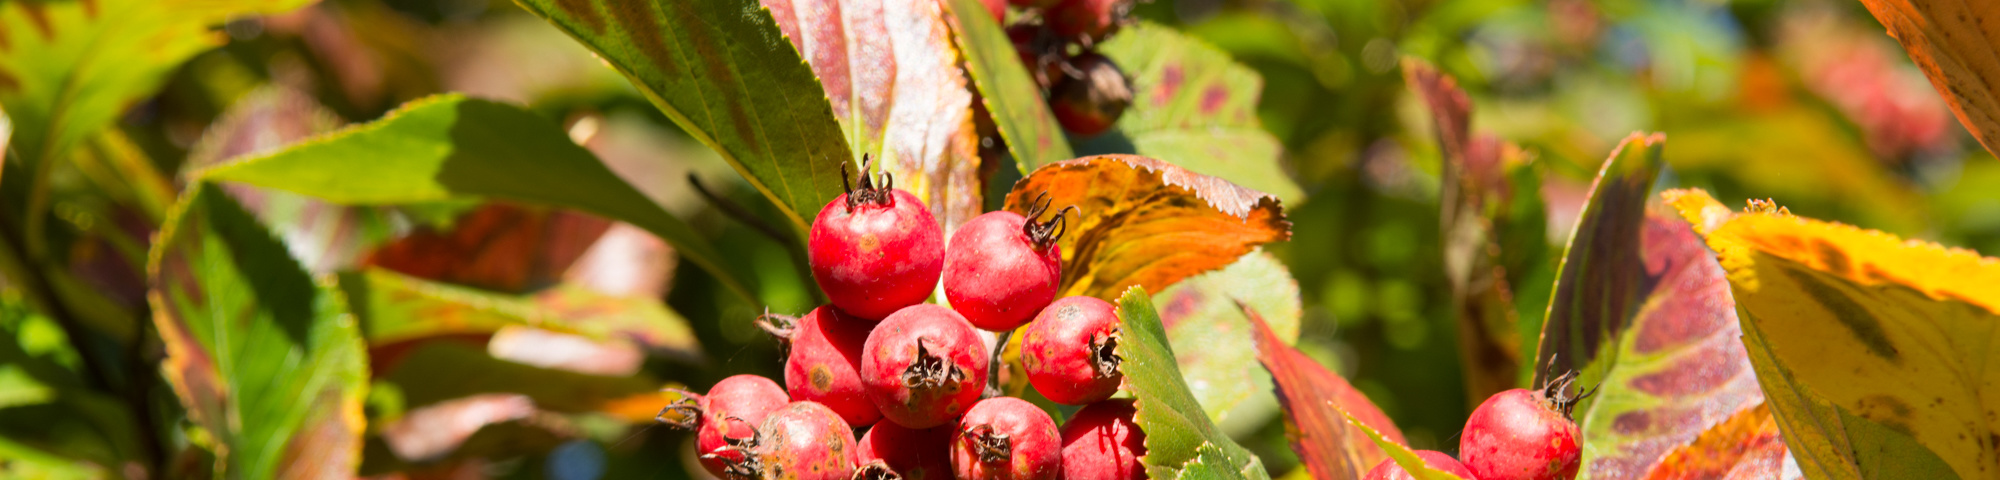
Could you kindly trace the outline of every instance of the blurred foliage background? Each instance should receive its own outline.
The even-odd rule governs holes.
[[[1550,248],[1560,250],[1597,167],[1620,138],[1635,130],[1667,132],[1668,184],[1706,188],[1729,205],[1770,196],[1794,212],[1995,254],[2000,241],[2000,165],[1973,142],[1907,57],[1857,2],[1833,0],[1159,0],[1141,5],[1137,16],[1176,27],[1215,45],[1264,76],[1260,120],[1285,146],[1285,166],[1307,193],[1305,202],[1287,206],[1295,238],[1268,249],[1289,265],[1305,296],[1300,348],[1349,376],[1403,427],[1414,447],[1449,449],[1468,409],[1438,241],[1438,155],[1427,116],[1402,84],[1402,57],[1425,59],[1459,80],[1476,104],[1474,126],[1526,147],[1543,173]],[[700,387],[736,373],[775,374],[783,357],[750,320],[765,311],[803,313],[818,301],[785,247],[724,213],[722,203],[776,219],[770,205],[708,149],[687,138],[619,76],[550,25],[501,0],[330,0],[291,14],[233,21],[222,28],[232,41],[183,65],[160,93],[122,118],[120,140],[92,144],[99,156],[123,152],[152,160],[157,171],[176,172],[230,105],[274,88],[304,93],[326,108],[315,120],[346,123],[375,119],[402,102],[445,90],[520,103],[565,124],[570,134],[672,211],[710,234],[726,256],[753,259],[755,290],[772,305],[748,305],[694,268],[675,268],[664,290],[669,306],[690,321],[701,355],[649,356],[632,364],[662,380]],[[566,419],[557,436],[489,435],[501,442],[548,443],[542,448],[492,448],[500,454],[414,470],[410,478],[474,476],[577,478],[678,478],[688,476],[684,433],[657,427],[636,431]],[[1233,435],[1259,453],[1274,475],[1297,467],[1275,416],[1260,425],[1230,425]],[[371,417],[393,411],[401,402],[379,387],[369,402]],[[527,291],[556,281],[543,271],[497,289]],[[561,249],[559,238],[544,245],[481,246],[496,254]],[[140,305],[143,284],[113,285],[112,297]],[[56,184],[92,181],[92,171],[57,172]],[[722,200],[705,199],[689,181],[691,175]],[[366,462],[385,459],[380,441],[370,444]],[[476,265],[477,251],[456,258]],[[11,332],[44,327],[8,324]],[[1549,278],[1523,287],[1548,289]],[[389,467],[365,462],[364,473]]]

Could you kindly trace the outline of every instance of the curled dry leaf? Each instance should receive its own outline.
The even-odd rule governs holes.
[[[1372,441],[1369,435],[1351,425],[1343,412],[1351,412],[1358,422],[1368,425],[1389,441],[1399,444],[1407,443],[1403,434],[1381,410],[1337,373],[1333,372],[1279,338],[1256,312],[1245,308],[1256,335],[1257,358],[1272,375],[1280,400],[1286,412],[1287,433],[1293,449],[1314,478],[1359,478],[1387,457],[1383,449]]]
[[[973,96],[938,0],[761,0],[787,37],[816,73],[853,152],[874,155],[883,172],[894,174],[895,186],[914,193],[949,230],[981,212],[983,187],[980,177],[979,137],[973,118]]]
[[[1186,277],[1226,266],[1262,244],[1290,239],[1290,226],[1276,197],[1211,176],[1194,173],[1158,160],[1130,155],[1102,155],[1044,165],[1016,184],[1006,199],[1006,209],[1023,214],[1044,194],[1054,211],[1069,205],[1078,208],[1059,241],[1063,257],[1063,294],[1112,299],[1131,286],[1157,292]]]

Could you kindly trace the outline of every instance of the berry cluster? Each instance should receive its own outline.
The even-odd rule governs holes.
[[[1569,388],[1575,377],[1573,373],[1556,378],[1539,391],[1512,389],[1491,396],[1472,412],[1460,436],[1460,451],[1463,463],[1442,452],[1425,450],[1416,452],[1428,467],[1447,472],[1468,480],[1571,480],[1577,476],[1580,465],[1580,430],[1571,418],[1573,407],[1587,394],[1575,397],[1569,395]],[[1385,460],[1367,473],[1363,480],[1388,480],[1413,479],[1411,475],[1391,460]]]
[[[1008,3],[1021,9],[1016,22],[1006,29],[1019,57],[1041,89],[1055,116],[1064,129],[1081,136],[1097,135],[1110,128],[1131,103],[1132,94],[1127,77],[1111,60],[1095,51],[1095,46],[1125,23],[1133,6],[1133,0],[982,0],[993,17],[1005,23]]]
[[[1001,210],[983,214],[962,225],[946,245],[941,228],[924,204],[883,175],[879,185],[865,173],[859,184],[824,207],[809,231],[809,260],[816,281],[831,302],[798,317],[766,315],[758,324],[788,345],[783,388],[766,378],[740,374],[717,383],[704,395],[684,392],[683,399],[662,411],[661,421],[696,430],[700,461],[708,471],[727,479],[1012,479],[1123,480],[1143,478],[1144,439],[1131,401],[1110,399],[1122,382],[1116,348],[1120,333],[1115,309],[1103,300],[1081,296],[1055,299],[1062,275],[1059,239],[1065,232],[1067,208],[1051,212],[1045,198],[1023,215]],[[1023,360],[1030,383],[1051,401],[1084,407],[1060,428],[1049,414],[1025,400],[995,395],[987,383],[991,353],[981,329],[996,332],[1022,331]],[[924,302],[940,284],[950,307]],[[857,442],[852,429],[872,426]]]

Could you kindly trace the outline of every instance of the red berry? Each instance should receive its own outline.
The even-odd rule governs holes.
[[[1055,240],[1062,232],[1064,209],[1047,223],[1031,222],[1028,217],[1008,211],[989,212],[969,220],[954,234],[946,255],[943,289],[952,307],[978,328],[993,331],[1012,330],[1027,322],[1054,299],[1061,282],[1061,252]],[[1047,204],[1040,204],[1029,213],[1037,217]]]
[[[870,397],[885,418],[907,428],[919,429],[945,425],[968,409],[983,393],[988,371],[988,349],[970,324],[955,311],[933,304],[918,304],[892,314],[877,326],[865,343],[861,374]]]
[[[1132,95],[1128,81],[1120,69],[1106,57],[1092,52],[1086,52],[1069,60],[1069,67],[1050,89],[1049,100],[1052,112],[1064,129],[1076,135],[1085,136],[1097,135],[1111,128],[1131,103]]]
[[[1044,8],[1054,5],[1059,0],[1008,0],[1012,5],[1025,8]]]
[[[855,467],[856,444],[850,427],[832,410],[816,402],[792,402],[772,414],[760,425],[753,450],[763,479],[812,480],[850,480]]]
[[[1061,437],[1055,423],[1047,413],[1030,403],[1014,397],[996,397],[981,401],[973,406],[960,421],[957,435],[951,442],[951,458],[956,478],[963,480],[1054,480],[1060,472]]]
[[[908,429],[891,422],[880,422],[870,429],[860,442],[857,460],[864,464],[877,460],[904,480],[948,480],[952,479],[949,448],[956,429],[949,425],[919,430]]]
[[[784,390],[768,378],[752,375],[737,375],[723,379],[711,387],[706,396],[683,391],[681,399],[663,409],[657,420],[682,428],[696,429],[696,448],[702,455],[699,462],[715,476],[724,476],[734,469],[745,468],[746,452],[731,446],[747,446],[756,434],[754,427],[765,420],[769,414],[783,407],[787,403]],[[680,420],[669,420],[666,415],[671,412],[678,416]]]
[[[1004,23],[1006,19],[1005,12],[1008,0],[980,0],[988,11],[996,20]]]
[[[1047,91],[1054,81],[1063,75],[1063,51],[1065,44],[1045,25],[1024,23],[1008,27],[1007,32],[1019,59],[1040,88]]]
[[[819,307],[794,321],[790,328],[777,328],[772,331],[787,338],[789,349],[785,366],[785,381],[791,400],[817,402],[835,411],[850,425],[859,427],[873,424],[880,419],[880,412],[868,398],[859,373],[861,354],[874,323],[844,313],[830,305]]]
[[[1441,452],[1428,450],[1419,450],[1415,452],[1424,462],[1428,467],[1458,476],[1463,479],[1472,480],[1477,479],[1464,465],[1447,454]],[[1386,459],[1365,474],[1362,480],[1414,480],[1414,477],[1391,459]]]
[[[1068,405],[1085,405],[1109,398],[1120,386],[1122,375],[1119,371],[1120,359],[1115,352],[1119,334],[1119,322],[1112,304],[1093,297],[1073,296],[1057,300],[1044,309],[1026,329],[1022,345],[1024,364],[1028,378],[1036,390],[1052,401]]]
[[[1117,30],[1120,25],[1130,13],[1133,6],[1133,0],[1061,0],[1045,11],[1045,19],[1056,32],[1065,37],[1074,39],[1086,45],[1093,45]]]
[[[1568,416],[1576,401],[1567,397],[1566,392],[1571,376],[1566,375],[1553,382],[1542,393],[1518,388],[1494,394],[1472,412],[1460,437],[1460,452],[1465,466],[1479,478],[1489,480],[1566,480],[1576,477],[1580,464],[1579,428]]]
[[[1131,400],[1108,400],[1091,404],[1078,411],[1062,428],[1062,480],[1141,480],[1147,478],[1147,472],[1138,459],[1147,452],[1144,442],[1146,436],[1133,419],[1136,411]]]
[[[884,173],[882,187],[874,187],[865,171],[868,167],[864,158],[864,173],[858,188],[837,197],[821,210],[811,226],[809,236],[809,260],[816,282],[835,306],[852,315],[871,320],[880,319],[904,307],[923,302],[936,286],[943,267],[943,239],[941,227],[924,204],[908,192],[892,188],[893,178]]]

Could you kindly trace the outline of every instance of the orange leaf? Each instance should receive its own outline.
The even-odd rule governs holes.
[[[1958,119],[1991,152],[2000,152],[2000,91],[1996,91],[1995,80],[2000,78],[2000,58],[1993,54],[1994,45],[2000,44],[2000,11],[1987,2],[1956,0],[1862,0],[1863,4],[1888,31],[1889,35],[1897,39],[1945,99]]]
[[[1738,479],[1783,478],[1783,462],[1788,450],[1782,440],[1777,422],[1765,404],[1759,404],[1755,407],[1743,410],[1703,432],[1691,442],[1667,453],[1644,478],[1651,480],[1711,479]]]
[[[1074,205],[1079,211],[1059,241],[1063,256],[1063,295],[1088,295],[1111,300],[1133,285],[1156,292],[1186,277],[1228,265],[1259,245],[1290,239],[1290,228],[1276,197],[1207,175],[1197,174],[1158,160],[1130,155],[1100,155],[1044,165],[1019,182],[1008,195],[1005,209],[1024,214],[1037,196],[1047,194],[1052,210]]]

